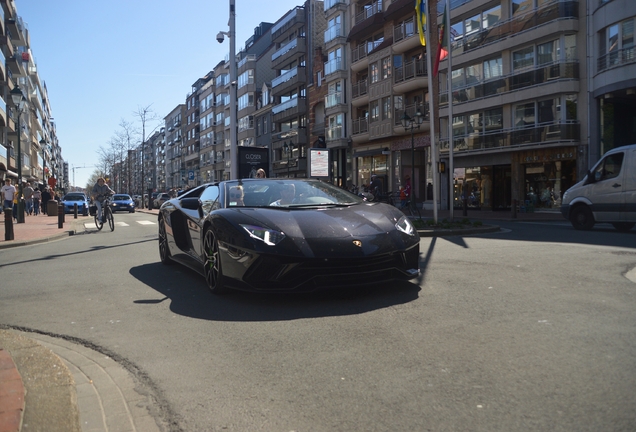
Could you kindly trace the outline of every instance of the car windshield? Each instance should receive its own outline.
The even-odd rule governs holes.
[[[114,195],[113,198],[113,200],[121,200],[123,201],[132,199],[129,197],[131,196],[126,195]]]
[[[68,195],[64,197],[64,201],[83,201],[86,199],[82,196],[76,195]]]
[[[362,203],[363,199],[345,190],[328,183],[317,180],[301,179],[255,179],[249,180],[229,181],[222,183],[225,189],[226,207],[270,207],[301,208],[327,206],[345,206]]]

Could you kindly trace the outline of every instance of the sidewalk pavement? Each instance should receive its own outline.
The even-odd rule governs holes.
[[[0,432],[19,432],[25,425],[25,430],[68,431],[158,431],[162,429],[150,415],[148,409],[153,410],[148,396],[143,396],[135,391],[136,382],[131,373],[112,359],[80,344],[38,333],[29,333],[0,326]],[[67,214],[61,229],[56,216],[26,216],[24,224],[13,224],[14,240],[4,240],[4,214],[0,219],[0,249],[50,241],[61,239],[85,231],[84,224],[93,224],[93,217]],[[510,211],[468,210],[465,217],[462,210],[454,210],[454,220],[467,219],[484,222],[483,232],[499,228],[491,222],[502,221],[565,221],[557,210],[537,211],[533,213],[518,213],[515,218]],[[464,230],[459,231],[447,230],[443,233],[427,234],[440,235],[475,234]],[[439,210],[437,220],[450,219],[450,210]],[[421,210],[423,219],[433,219],[433,210]],[[158,210],[137,209],[136,211],[156,215]]]

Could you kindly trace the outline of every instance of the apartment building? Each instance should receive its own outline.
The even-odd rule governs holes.
[[[308,0],[304,5],[294,8],[277,21],[271,29],[271,37],[276,50],[272,55],[272,67],[276,72],[276,76],[271,83],[271,95],[274,104],[271,109],[272,123],[272,172],[271,177],[307,177],[307,156],[309,139],[308,122],[308,86],[313,84],[312,64],[314,47],[322,43],[325,26],[323,1]]]
[[[206,82],[199,88],[199,120],[200,142],[199,165],[200,172],[198,177],[202,183],[216,181],[214,167],[216,154],[214,150],[215,140],[214,124],[215,114],[215,87],[214,72],[210,71],[206,76]]]
[[[179,104],[169,113],[164,118],[165,125],[166,159],[166,189],[177,188],[183,188],[186,184],[186,174],[183,147],[183,139],[184,135],[183,120],[186,116],[186,104]]]
[[[590,47],[592,61],[587,62],[591,94],[589,129],[590,140],[589,157],[590,164],[595,162],[607,151],[618,146],[636,143],[636,58],[634,46],[634,29],[636,25],[636,2],[629,0],[588,0],[588,43]]]
[[[351,147],[348,132],[350,128],[349,100],[346,91],[350,84],[349,69],[349,58],[347,54],[347,36],[351,27],[347,2],[343,0],[326,0],[323,4],[324,23],[326,27],[322,33],[322,44],[314,50],[313,54],[317,58],[314,67],[314,84],[310,90],[310,120],[311,130],[310,139],[311,147],[330,149],[332,182],[342,187],[346,187],[352,183]]]
[[[394,191],[410,182],[414,196],[418,202],[426,200],[431,190],[425,186],[431,182],[432,176],[430,165],[431,156],[430,123],[428,104],[428,77],[425,47],[421,44],[416,23],[414,1],[396,0],[390,2],[360,0],[350,2],[349,9],[351,28],[348,34],[351,82],[350,91],[350,112],[352,121],[349,134],[352,144],[353,170],[353,183],[359,187],[370,184],[371,175],[377,175],[383,183],[383,192]],[[402,127],[402,119],[406,113],[413,120],[418,112],[423,121],[413,130]]]
[[[36,62],[31,49],[28,27],[19,15],[13,0],[0,0],[0,32],[2,36],[0,44],[0,178],[10,177],[16,182],[19,176],[22,181],[29,181],[34,185],[50,184],[63,189],[69,187],[68,169],[64,170],[64,165],[49,102],[46,86],[39,76]],[[21,111],[13,101],[12,92],[15,94],[18,90],[22,92],[23,107]],[[18,156],[18,122],[20,127]],[[21,170],[18,174],[18,164]]]

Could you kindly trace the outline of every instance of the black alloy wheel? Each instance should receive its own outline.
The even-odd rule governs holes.
[[[594,217],[591,211],[587,206],[583,205],[579,205],[572,210],[571,217],[571,222],[574,228],[578,230],[591,230],[595,223]]]
[[[165,221],[163,218],[159,220],[159,251],[161,263],[165,265],[169,265],[173,263],[168,245],[168,241],[166,233]]]
[[[208,228],[205,232],[204,237],[204,274],[208,287],[213,294],[223,294],[227,292],[227,289],[224,285],[224,280],[221,266],[218,243],[212,230]]]

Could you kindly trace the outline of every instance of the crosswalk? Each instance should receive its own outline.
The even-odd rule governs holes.
[[[121,221],[115,221],[115,226],[118,227],[128,227],[132,225],[138,224],[139,225],[156,225],[157,223],[156,221],[144,220],[139,220],[137,221],[129,223],[131,224]],[[83,226],[87,229],[91,229],[96,228],[96,226],[94,221],[89,221],[91,222],[85,222]]]

